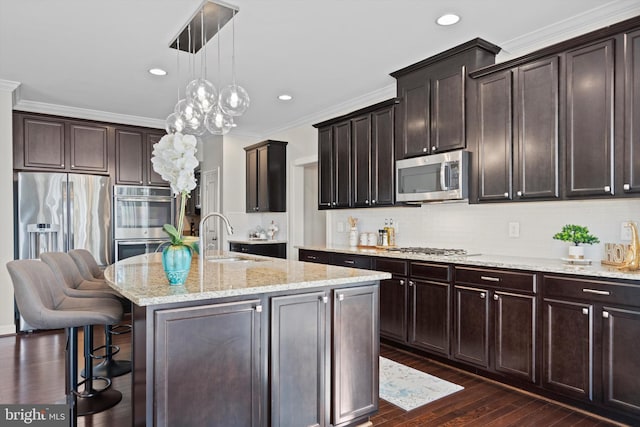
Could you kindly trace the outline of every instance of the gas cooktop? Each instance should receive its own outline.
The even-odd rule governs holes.
[[[413,253],[427,255],[450,256],[467,256],[480,255],[478,254],[469,254],[466,250],[462,249],[435,248],[424,247],[393,247],[385,249],[390,252]]]

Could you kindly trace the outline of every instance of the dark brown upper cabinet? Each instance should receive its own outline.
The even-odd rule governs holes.
[[[286,212],[286,148],[287,142],[271,140],[267,140],[245,148],[246,154],[246,212]]]
[[[614,80],[614,40],[610,39],[569,51],[565,54],[566,84],[566,118],[565,122],[566,142],[566,196],[571,197],[614,195],[614,171],[613,167],[614,149],[614,112],[613,108]]]
[[[14,113],[14,169],[68,172],[87,172],[99,174],[108,174],[110,170],[110,155],[112,143],[111,130],[107,125],[93,122],[89,122],[35,114]]]
[[[477,120],[474,124],[477,128],[474,133],[477,137],[476,160],[478,201],[551,199],[559,197],[559,150],[558,141],[559,99],[558,58],[554,56],[507,70],[483,76],[477,80]]]
[[[152,132],[141,128],[115,127],[116,157],[116,184],[125,185],[166,186],[170,184],[163,180],[154,170],[151,161],[153,150],[153,145],[161,139],[164,134]]]
[[[638,161],[640,154],[640,30],[628,32],[624,36],[624,55],[625,73],[624,96],[625,120],[624,145],[623,176],[622,184],[624,193],[640,193],[640,161]]]
[[[394,131],[396,98],[394,98],[315,125],[318,130],[319,209],[336,208],[387,206],[395,204],[395,186]]]
[[[466,124],[467,72],[494,63],[499,47],[478,38],[390,74],[397,79],[397,91],[400,102],[397,109],[396,138],[396,159],[400,159],[464,148],[466,147]]]

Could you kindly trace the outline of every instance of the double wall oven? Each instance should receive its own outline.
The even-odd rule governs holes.
[[[114,259],[118,261],[133,256],[156,251],[161,245],[168,241],[168,237],[162,229],[163,225],[167,223],[174,224],[174,199],[170,188],[141,186],[114,186],[113,205],[114,213],[113,217],[114,235]]]

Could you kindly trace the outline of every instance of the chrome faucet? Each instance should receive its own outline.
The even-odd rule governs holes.
[[[204,225],[207,219],[213,216],[216,216],[220,218],[224,221],[228,235],[233,235],[233,228],[230,224],[229,220],[222,214],[217,212],[210,212],[201,218],[199,225],[199,266],[200,286],[201,290],[203,289],[204,279],[204,268],[205,254],[206,248],[204,245]]]
[[[205,249],[204,242],[204,225],[207,219],[213,216],[216,216],[220,218],[224,221],[228,235],[233,235],[233,228],[230,224],[229,220],[222,214],[217,212],[210,212],[201,218],[199,226],[199,232],[200,234],[199,239],[200,249],[200,254],[202,257]]]

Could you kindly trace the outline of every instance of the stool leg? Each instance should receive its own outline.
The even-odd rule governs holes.
[[[110,388],[111,380],[104,377],[95,377],[93,374],[93,368],[92,364],[91,353],[93,346],[93,326],[84,326],[84,347],[85,369],[86,379],[83,381],[84,385],[84,390],[78,393],[78,415],[82,416],[97,413],[115,406],[122,398],[122,394],[118,391]],[[107,382],[107,386],[102,390],[97,391],[93,387],[93,378],[98,378]]]
[[[112,325],[105,325],[105,352],[106,352],[104,360],[94,367],[93,368],[94,375],[103,376],[111,378],[120,376],[131,372],[131,361],[127,360],[117,360],[113,358],[112,335]]]
[[[67,342],[67,347],[65,357],[66,375],[65,384],[66,402],[69,408],[70,424],[71,427],[77,427],[77,398],[76,394],[77,388],[77,378],[78,374],[77,359],[78,348],[77,337],[77,327],[66,328]]]

